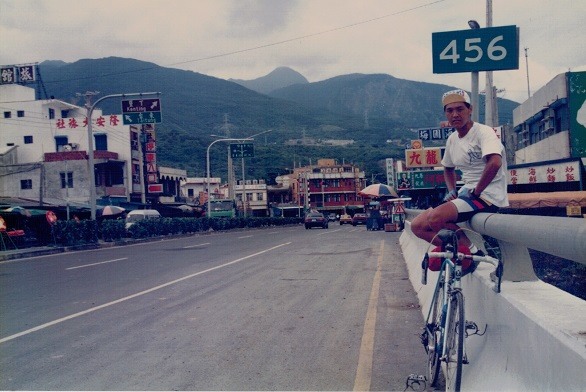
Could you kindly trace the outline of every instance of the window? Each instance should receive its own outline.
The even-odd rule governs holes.
[[[11,118],[11,112],[9,111],[5,111],[4,114],[4,118]]]
[[[61,187],[62,189],[69,188],[73,188],[73,172],[62,172],[60,173]]]
[[[25,114],[24,110],[20,110],[18,111],[17,112],[17,117],[24,117],[25,115]]]
[[[21,190],[30,189],[32,189],[32,180],[30,179],[20,180],[21,184]]]
[[[69,110],[61,110],[61,118],[68,118],[68,114]]]
[[[98,151],[106,151],[108,150],[107,141],[107,135],[105,134],[95,134],[95,150]]]
[[[55,110],[50,108],[49,107],[48,112],[49,119],[54,119],[55,117]]]
[[[194,189],[190,188],[189,187],[187,191],[188,197],[192,198],[190,197],[194,197]]]
[[[263,201],[263,193],[257,193],[257,197],[256,200],[259,201]]]
[[[33,142],[33,136],[24,136],[24,144],[32,144]]]
[[[68,144],[68,137],[66,136],[55,136],[56,147],[56,151],[59,152],[64,151],[64,146]]]

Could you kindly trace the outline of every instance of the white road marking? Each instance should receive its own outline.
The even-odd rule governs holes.
[[[105,308],[142,296],[161,289],[198,276],[210,272],[214,271],[265,253],[290,244],[292,242],[287,242],[258,252],[205,270],[182,277],[177,279],[151,288],[101,305],[58,319],[52,321],[12,335],[0,339],[0,344],[13,340],[17,338],[49,327]]]
[[[381,278],[381,272],[384,248],[384,239],[381,243],[377,263],[377,269],[374,276],[363,332],[354,386],[353,391],[369,391],[371,384],[373,356],[374,354],[374,343],[378,301],[379,297],[379,290]]]
[[[207,245],[209,245],[212,243],[201,243],[203,244],[198,244],[194,245],[184,246],[183,249],[193,248],[195,247],[199,247]]]
[[[237,237],[238,239],[242,239],[249,238],[253,237],[253,235],[249,235],[245,236]]]
[[[67,268],[65,269],[67,270],[71,270],[76,269],[89,267],[98,265],[103,264],[110,263],[114,262],[129,259],[126,257],[124,258],[115,259],[101,262],[100,262],[88,264]]]

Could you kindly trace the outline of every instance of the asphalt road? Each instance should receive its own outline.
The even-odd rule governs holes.
[[[425,374],[425,355],[418,338],[422,319],[415,294],[409,282],[398,242],[400,233],[370,232],[364,226],[354,227],[331,224],[328,230],[293,227],[237,231],[167,239],[135,245],[30,258],[0,264],[0,390],[404,390],[407,376],[412,373]]]

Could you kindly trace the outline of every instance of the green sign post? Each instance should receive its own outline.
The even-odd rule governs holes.
[[[432,38],[433,73],[449,73],[470,72],[519,69],[519,36],[517,26],[506,26],[433,33]]]

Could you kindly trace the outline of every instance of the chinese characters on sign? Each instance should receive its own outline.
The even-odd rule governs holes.
[[[539,165],[520,168],[510,169],[509,172],[508,184],[513,185],[564,182],[568,182],[579,181],[580,177],[580,171],[579,162],[566,162],[547,165]]]
[[[425,141],[446,140],[456,129],[452,127],[447,127],[445,128],[434,128],[418,129],[418,135],[419,139]]]
[[[433,148],[413,149],[405,149],[405,159],[407,168],[412,168],[433,167],[441,165],[441,160],[443,153],[444,148],[438,147]]]
[[[1,74],[0,84],[7,84],[22,83],[33,82],[36,80],[35,75],[36,65],[12,65],[8,66],[4,66],[0,67],[0,76]]]
[[[444,175],[442,170],[423,170],[421,171],[410,171],[398,173],[397,177],[399,190],[412,189],[428,189],[445,188],[445,182]],[[456,175],[457,181],[461,181],[461,171],[456,169]]]
[[[144,153],[145,159],[147,180],[149,193],[162,193],[162,187],[157,186],[153,187],[149,186],[152,184],[158,184],[159,180],[158,168],[157,167],[156,140],[155,130],[153,125],[142,125],[143,131],[146,137],[146,141],[144,145]]]
[[[83,128],[87,127],[88,123],[87,117],[79,118],[75,118],[66,118],[56,119],[55,125],[57,129],[70,129]],[[93,119],[92,127],[97,127],[116,126],[120,125],[119,115],[109,115],[105,116],[100,116]]]

